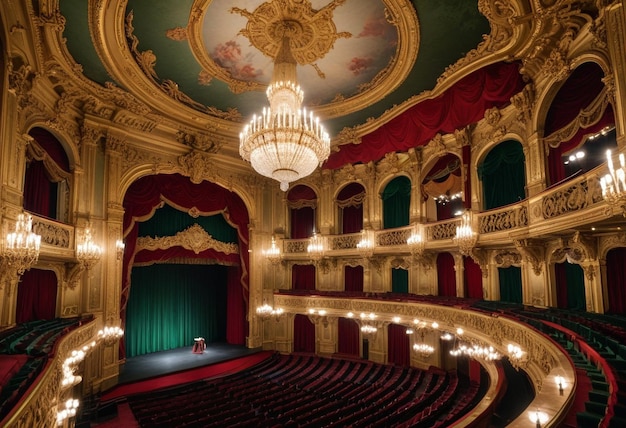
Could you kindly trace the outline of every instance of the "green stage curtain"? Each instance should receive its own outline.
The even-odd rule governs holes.
[[[483,200],[485,210],[497,208],[525,199],[525,173],[524,164],[525,160],[522,147],[519,142],[512,140],[508,140],[499,144],[490,151],[478,168],[478,175],[483,185]]]
[[[408,293],[408,270],[404,269],[392,269],[392,292],[397,293]]]
[[[181,211],[166,204],[162,208],[158,209],[152,217],[146,221],[139,223],[138,232],[139,237],[147,236],[156,237],[173,236],[195,224],[199,225],[210,235],[217,241],[229,243],[238,243],[238,237],[237,230],[226,222],[221,212],[212,216],[199,216],[195,218],[190,215],[187,211]]]
[[[411,192],[411,182],[407,177],[401,176],[394,179],[388,183],[381,195],[383,202],[383,229],[394,228],[409,225],[409,212]]]
[[[498,268],[499,281],[500,285],[500,301],[505,302],[518,303],[522,304],[522,286],[521,267],[511,266],[507,268]]]
[[[226,342],[227,267],[218,265],[188,265],[156,264],[149,266],[132,268],[131,279],[133,285],[127,306],[126,333],[126,355],[129,357],[187,346],[191,349],[195,337],[204,337],[207,343],[216,342]]]

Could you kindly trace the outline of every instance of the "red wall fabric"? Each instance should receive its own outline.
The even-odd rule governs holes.
[[[509,104],[511,96],[517,93],[525,86],[519,71],[520,63],[500,63],[489,65],[461,79],[450,88],[435,98],[425,100],[412,107],[399,116],[394,118],[369,134],[362,137],[360,144],[348,144],[340,146],[338,151],[331,154],[323,167],[329,169],[335,169],[350,163],[365,163],[382,159],[387,152],[403,151],[426,144],[438,133],[450,133],[483,119],[485,110],[494,107],[503,107]]]
[[[290,209],[291,235],[291,239],[305,239],[311,237],[315,228],[315,210],[309,206],[296,209]]]
[[[57,279],[55,273],[49,270],[31,269],[23,274],[18,285],[16,313],[16,323],[18,324],[30,321],[39,320],[50,320],[56,318],[57,284]]]
[[[237,263],[239,273],[238,286],[243,312],[228,312],[227,327],[227,338],[235,344],[244,344],[247,333],[248,325],[245,321],[249,296],[248,277],[249,255],[248,251],[249,241],[248,227],[249,223],[248,211],[241,198],[236,194],[216,184],[204,181],[198,184],[191,183],[188,178],[178,174],[143,177],[132,184],[127,191],[124,200],[124,238],[126,247],[124,251],[120,317],[124,323],[127,302],[130,290],[130,272],[136,258],[136,242],[138,234],[138,222],[144,221],[150,218],[158,206],[165,200],[182,207],[189,208],[195,207],[202,213],[222,213],[227,222],[237,230],[239,251]],[[145,264],[152,257],[158,260],[177,254],[183,254],[176,249],[162,252],[142,252],[138,258]],[[233,260],[218,252],[211,252],[215,259],[226,264],[232,264]],[[122,342],[120,353],[123,358],[125,351]],[[246,327],[240,328],[242,322]]]
[[[51,192],[53,185],[50,180],[43,161],[36,161],[32,160],[27,166],[24,181],[24,209],[35,214],[51,218],[51,203],[57,201],[51,201]]]
[[[438,292],[439,296],[452,297],[456,297],[456,274],[454,268],[454,258],[450,253],[444,252],[438,254],[437,261]]]
[[[360,353],[359,338],[360,337],[358,324],[354,320],[340,317],[338,319],[338,352],[341,354],[356,356],[358,357]]]
[[[482,275],[482,271],[479,265],[470,257],[463,256],[464,266],[465,296],[469,298],[483,299]]]
[[[409,337],[406,333],[406,327],[396,324],[390,324],[388,327],[388,363],[403,366],[410,366],[410,348]]]
[[[295,290],[315,290],[316,286],[316,277],[315,279],[316,274],[315,265],[293,265],[292,270],[292,288]]]
[[[609,307],[605,309],[607,313],[614,314],[626,314],[626,287],[623,286],[626,284],[626,248],[620,247],[612,249],[607,253],[606,260],[608,297]]]
[[[344,275],[344,291],[349,292],[363,292],[364,271],[363,266],[345,266]]]
[[[294,318],[294,342],[293,346],[294,352],[298,352],[315,353],[315,325],[310,321],[306,315],[296,314]]]

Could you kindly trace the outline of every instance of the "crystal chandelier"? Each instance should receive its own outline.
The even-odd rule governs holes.
[[[83,242],[77,245],[77,257],[80,263],[88,270],[92,268],[100,259],[102,254],[102,250],[100,246],[94,243],[92,239],[91,229],[88,224],[84,232]]]
[[[98,340],[102,340],[105,344],[109,346],[117,342],[123,337],[124,333],[123,329],[118,326],[114,326],[110,327],[106,325],[103,330],[99,330],[98,335]]]
[[[413,345],[413,350],[422,358],[426,358],[433,354],[434,352],[434,347],[425,343],[417,343]]]
[[[267,258],[270,263],[274,265],[279,263],[281,259],[281,252],[279,247],[277,246],[276,241],[274,236],[272,236],[271,241],[271,247],[268,249],[263,251],[263,255]]]
[[[33,265],[37,262],[40,252],[41,236],[32,232],[32,215],[20,213],[18,216],[15,226],[15,231],[7,234],[2,252],[2,256],[8,266],[15,270],[18,275],[21,275]]]
[[[278,181],[282,191],[287,191],[291,182],[310,175],[330,155],[330,137],[321,124],[318,117],[302,108],[304,94],[297,82],[296,61],[292,53],[290,42],[294,24],[287,20],[280,22],[279,29],[282,33],[281,47],[276,55],[272,80],[266,92],[270,108],[264,108],[260,116],[254,115],[250,122],[240,134],[240,154],[243,159],[250,162],[252,166],[259,174]]]
[[[461,344],[460,346],[450,351],[451,356],[457,356],[464,355],[477,360],[492,361],[500,359],[501,355],[491,346],[486,346],[479,344],[475,344],[471,345]]]
[[[619,155],[619,160],[620,166],[616,170],[613,164],[612,154],[610,150],[607,151],[607,162],[610,173],[601,178],[600,182],[604,199],[611,205],[618,207],[622,210],[622,214],[626,217],[626,165],[625,158],[623,153]]]
[[[284,311],[281,307],[276,309],[266,303],[261,306],[257,307],[256,312],[258,317],[264,320],[274,318],[278,320]]]
[[[472,228],[471,213],[470,211],[465,211],[461,217],[461,225],[456,227],[456,234],[453,240],[454,244],[458,246],[461,254],[466,256],[470,254],[476,243],[478,238],[477,235]]]

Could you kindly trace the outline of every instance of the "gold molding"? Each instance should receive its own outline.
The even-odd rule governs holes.
[[[167,249],[172,247],[179,246],[192,251],[196,254],[206,250],[211,249],[227,254],[239,254],[239,248],[237,244],[217,241],[200,226],[197,223],[182,231],[173,236],[159,237],[139,237],[137,240],[137,252],[144,250],[150,251]]]

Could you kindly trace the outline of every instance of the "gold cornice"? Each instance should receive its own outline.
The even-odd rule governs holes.
[[[239,249],[237,244],[218,241],[209,234],[199,225],[195,224],[173,236],[159,237],[141,237],[137,238],[137,252],[143,250],[151,251],[168,249],[172,247],[179,246],[192,251],[196,254],[209,249],[213,249],[224,254],[239,254]]]

